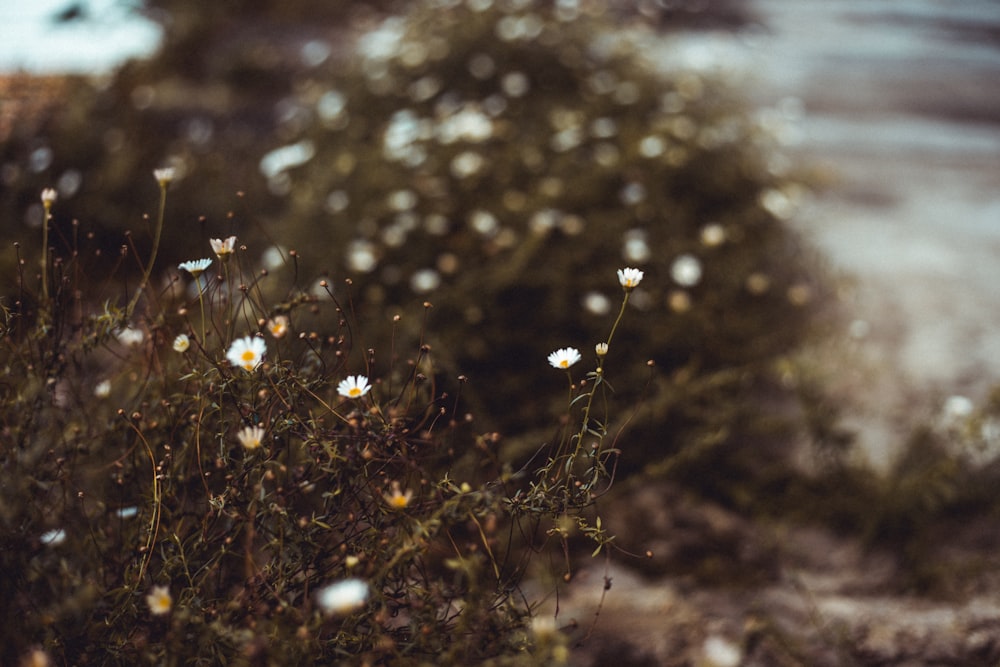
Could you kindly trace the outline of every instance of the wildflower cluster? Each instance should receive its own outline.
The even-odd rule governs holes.
[[[595,344],[596,366],[580,383],[574,381],[571,368],[583,358],[578,349],[571,347],[558,349],[548,356],[549,365],[557,369],[566,370],[569,383],[568,417],[565,423],[580,426],[577,431],[561,430],[545,463],[537,472],[537,479],[526,493],[518,492],[510,502],[515,512],[527,507],[536,512],[549,513],[556,519],[564,518],[567,511],[588,507],[610,488],[613,477],[611,464],[620,452],[616,449],[607,449],[604,442],[609,429],[607,413],[598,420],[593,413],[598,395],[606,399],[605,361],[625,312],[632,291],[643,280],[644,272],[633,268],[624,268],[617,271],[623,295],[619,313],[604,341]],[[592,527],[584,516],[578,515],[575,519],[582,532],[598,543],[594,555],[600,552],[608,541],[598,519]],[[557,527],[553,531],[562,535],[565,529]],[[574,408],[581,410],[578,416],[572,415]]]
[[[17,593],[3,601],[13,611],[27,598],[49,621],[30,614],[2,634],[16,657],[42,643],[70,663],[93,662],[111,650],[132,664],[185,655],[222,662],[251,652],[279,664],[302,664],[350,654],[375,663],[432,657],[446,664],[475,664],[492,656],[523,654],[525,664],[541,664],[566,651],[560,632],[529,630],[532,602],[513,594],[524,571],[523,545],[506,526],[525,520],[560,525],[572,519],[601,549],[611,541],[601,523],[583,516],[609,484],[608,451],[598,444],[606,428],[591,415],[596,390],[603,389],[603,369],[590,374],[586,390],[569,378],[579,431],[547,446],[547,462],[528,479],[511,476],[512,461],[463,466],[463,454],[488,450],[496,435],[475,435],[455,400],[439,388],[429,344],[420,345],[414,358],[380,364],[375,349],[359,356],[353,342],[360,325],[326,280],[321,295],[291,286],[281,303],[269,305],[267,277],[249,271],[235,236],[208,241],[216,257],[181,262],[169,279],[193,287],[157,293],[150,288],[158,270],[150,261],[142,265],[141,294],[68,326],[62,287],[23,316],[19,330],[3,339],[7,375],[30,381],[0,412],[17,443],[2,459],[18,480],[15,493],[30,490],[32,503],[4,504],[4,522],[23,526],[23,539],[35,553]],[[603,364],[631,292],[643,274],[626,268],[622,310],[598,356]],[[571,346],[552,353],[548,362],[570,374],[582,355]],[[324,334],[309,329],[323,307],[336,312],[337,329]],[[155,173],[162,194],[172,175]],[[156,228],[164,224],[165,195]],[[40,370],[49,383],[31,381]],[[51,581],[56,567],[66,576]]]

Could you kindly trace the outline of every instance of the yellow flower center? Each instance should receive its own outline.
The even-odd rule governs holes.
[[[246,362],[250,362],[254,361],[256,355],[252,350],[248,349],[242,353],[241,358]]]
[[[564,359],[559,362],[560,367],[564,368],[568,368],[569,364],[567,359]]]
[[[355,386],[356,387],[351,387],[348,392],[351,398],[356,398],[360,396],[361,394],[361,390],[360,388]]]

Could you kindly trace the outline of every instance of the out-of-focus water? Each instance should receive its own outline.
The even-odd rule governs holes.
[[[0,5],[0,73],[22,71],[38,73],[104,73],[128,58],[152,53],[158,46],[161,35],[158,25],[141,17],[129,8],[135,4],[126,0],[85,0],[81,2],[70,0],[4,0]],[[55,18],[76,6],[80,7],[85,14],[79,19],[61,22]]]
[[[665,38],[657,55],[665,67],[678,64],[721,73],[738,82],[775,127],[788,152],[824,169],[830,177],[830,188],[803,202],[793,222],[820,247],[834,268],[855,280],[848,309],[856,320],[840,335],[855,342],[868,364],[840,364],[841,375],[859,378],[846,382],[861,408],[854,411],[860,442],[870,461],[882,469],[891,464],[903,439],[899,425],[934,416],[942,397],[959,393],[980,401],[1000,379],[1000,159],[1000,5],[997,0],[897,0],[893,2],[854,0],[752,0],[757,20],[741,30],[687,34]]]
[[[760,106],[773,106],[790,126],[788,149],[827,168],[834,176],[832,188],[805,204],[797,222],[814,239],[835,266],[858,279],[853,302],[859,344],[881,371],[880,379],[858,382],[856,394],[869,411],[859,418],[862,444],[878,466],[889,465],[901,440],[893,425],[935,410],[933,397],[957,393],[980,399],[1000,378],[1000,162],[1000,4],[995,0],[873,2],[866,0],[753,0],[761,22],[742,33],[686,37],[682,52],[690,62],[734,72]]]

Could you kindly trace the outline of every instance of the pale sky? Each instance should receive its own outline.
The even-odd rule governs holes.
[[[50,19],[71,5],[73,0],[0,0],[0,73],[21,70],[44,73],[70,72],[79,73],[104,73],[129,57],[151,53],[157,46],[160,34],[157,26],[129,13],[129,0],[82,0],[89,19],[65,24],[54,24]]]

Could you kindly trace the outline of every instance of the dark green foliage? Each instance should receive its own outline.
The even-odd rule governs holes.
[[[268,338],[267,362],[249,373],[224,359],[242,321],[255,323],[271,314],[256,291],[233,291],[218,277],[211,278],[201,297],[159,298],[145,304],[144,317],[113,308],[95,316],[81,316],[57,299],[41,303],[34,326],[15,310],[5,311],[0,348],[0,427],[5,438],[0,453],[0,604],[6,621],[0,633],[3,664],[16,664],[36,648],[67,664],[287,664],[355,662],[417,664],[444,659],[446,664],[544,664],[562,644],[557,632],[537,643],[525,626],[533,607],[518,589],[531,550],[520,554],[505,529],[505,466],[480,467],[467,477],[452,477],[453,451],[476,447],[475,432],[442,411],[443,397],[420,373],[431,371],[424,353],[379,378],[372,393],[345,399],[336,381],[364,362],[351,354],[349,319],[323,337]],[[345,610],[325,610],[315,593],[328,583],[355,578],[363,581],[370,598]],[[300,321],[298,309],[336,308],[330,301],[301,295],[285,304],[287,314]],[[158,615],[145,597],[160,585],[174,598],[166,613]],[[215,269],[237,281],[249,279],[237,257]],[[521,513],[533,522],[555,518],[550,510],[535,504]],[[259,426],[259,446],[244,443],[244,430]],[[130,343],[120,334],[127,321],[142,337]],[[575,516],[583,507],[563,503],[558,516]],[[171,345],[178,334],[190,335],[190,346]],[[591,533],[599,544],[605,539],[599,528]]]

